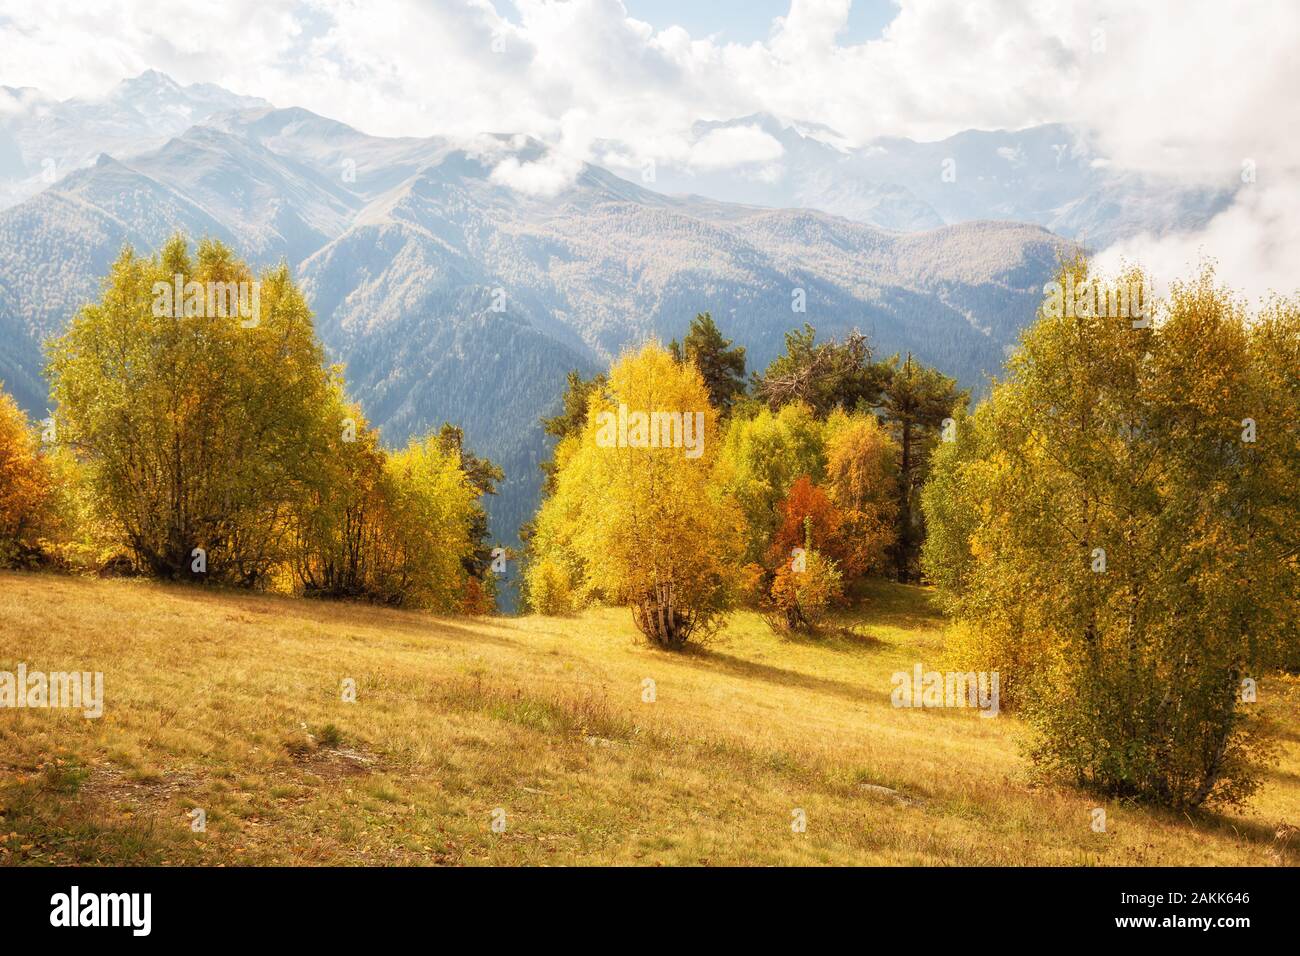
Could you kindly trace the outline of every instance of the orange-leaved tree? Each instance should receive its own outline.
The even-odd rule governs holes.
[[[40,451],[37,435],[13,399],[0,390],[0,568],[35,563],[41,558],[41,540],[53,516],[54,501],[52,493],[53,473]]]

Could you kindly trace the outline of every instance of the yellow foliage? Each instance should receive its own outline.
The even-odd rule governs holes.
[[[529,577],[531,602],[550,601],[549,590],[563,567],[580,602],[590,595],[631,607],[638,626],[655,642],[675,647],[718,626],[732,601],[738,519],[728,501],[716,492],[709,480],[717,456],[718,418],[697,368],[677,363],[664,347],[653,342],[622,356],[611,369],[607,385],[590,399],[587,424],[579,438],[557,450],[557,486],[539,513],[535,550],[539,561],[551,563],[549,569]]]
[[[40,560],[40,540],[50,525],[54,501],[52,485],[54,476],[48,464],[41,455],[37,436],[12,398],[0,390],[0,568]]]
[[[940,449],[925,500],[928,528],[925,564],[959,621],[952,646],[963,669],[1001,670],[1002,684],[1038,731],[1035,754],[1041,763],[1114,794],[1145,797],[1175,806],[1241,801],[1258,783],[1259,760],[1269,749],[1260,724],[1239,699],[1243,680],[1297,658],[1295,526],[1297,515],[1296,305],[1280,301],[1253,321],[1241,303],[1217,284],[1208,268],[1190,282],[1176,283],[1150,316],[1044,308],[1010,362],[1010,376],[970,418],[958,422],[957,441]],[[1141,287],[1146,277],[1135,269],[1108,283],[1089,276],[1083,260],[1063,264],[1060,285],[1073,288],[1096,286],[1118,301],[1113,286]]]
[[[883,569],[888,550],[897,540],[899,448],[881,426],[874,415],[864,414],[849,415],[842,412],[833,413],[827,424],[827,485],[831,501],[840,511],[845,540],[853,544],[842,572],[853,578]]]

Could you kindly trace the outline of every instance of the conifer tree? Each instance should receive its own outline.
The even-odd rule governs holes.
[[[724,338],[709,312],[699,313],[692,321],[688,333],[681,344],[674,340],[669,347],[676,361],[693,363],[699,371],[709,393],[711,403],[724,415],[730,411],[734,402],[745,393],[745,349]]]

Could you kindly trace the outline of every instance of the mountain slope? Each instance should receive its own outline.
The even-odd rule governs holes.
[[[505,465],[512,483],[495,514],[511,521],[530,512],[539,480],[534,466],[542,442],[537,411],[553,406],[568,367],[595,368],[637,340],[679,337],[696,311],[711,310],[724,333],[746,346],[752,368],[762,368],[783,348],[785,332],[808,320],[824,335],[839,335],[860,326],[882,352],[909,351],[976,384],[1002,363],[1004,347],[1032,314],[1062,243],[1040,228],[1006,223],[974,223],[906,236],[810,211],[777,211],[658,196],[590,166],[572,187],[551,198],[524,198],[493,182],[489,162],[460,150],[449,150],[411,181],[363,211],[358,224],[302,264],[302,276],[326,343],[347,359],[351,386],[391,439],[449,417],[464,424],[473,443]],[[807,311],[792,311],[796,290],[802,290]],[[516,508],[516,481],[526,504]]]
[[[1284,726],[1283,753],[1248,810],[1189,818],[1030,779],[1020,719],[1007,711],[987,720],[968,709],[910,709],[891,706],[892,675],[934,660],[946,627],[923,588],[882,583],[839,632],[813,641],[778,640],[756,614],[738,613],[707,650],[677,655],[648,648],[623,607],[569,617],[438,619],[427,614],[174,585],[0,572],[0,669],[22,661],[68,661],[105,675],[105,719],[12,714],[0,734],[0,805],[5,807],[5,863],[368,865],[482,864],[593,865],[1296,865],[1300,851],[1284,834],[1300,812],[1300,722],[1295,682],[1265,676],[1257,704]],[[339,681],[348,675],[357,681],[357,703],[340,703]],[[207,810],[207,832],[192,833],[188,815],[195,806]],[[1106,807],[1107,833],[1092,832],[1088,809]],[[791,833],[795,808],[806,811],[807,833]],[[492,832],[494,808],[505,811],[506,832]],[[645,677],[655,681],[655,702],[642,699]]]
[[[166,185],[105,156],[91,169],[78,171],[24,203],[0,213],[0,379],[23,406],[34,412],[46,409],[47,389],[41,377],[41,342],[59,332],[79,307],[97,295],[100,282],[126,243],[142,253],[152,252],[170,235],[180,231],[192,236],[211,236],[238,245],[234,232]]]

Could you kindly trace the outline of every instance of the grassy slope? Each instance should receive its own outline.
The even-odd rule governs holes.
[[[1300,690],[1279,678],[1261,683],[1260,700],[1284,721],[1282,762],[1246,815],[1187,818],[1099,800],[1069,787],[1034,783],[1015,743],[1022,729],[1010,715],[985,720],[968,711],[905,711],[889,706],[890,674],[941,660],[942,626],[922,589],[882,585],[861,617],[859,636],[797,642],[778,639],[753,615],[740,615],[706,651],[666,654],[641,644],[623,610],[598,610],[577,619],[441,620],[418,614],[127,582],[0,573],[0,669],[103,670],[107,713],[96,722],[66,712],[0,710],[0,862],[387,864],[391,863],[950,864],[1272,864],[1297,862],[1300,841],[1277,836],[1300,816]],[[1091,832],[1089,807],[1107,806],[1108,833]],[[190,832],[191,807],[207,810],[207,833]],[[356,679],[359,701],[341,702],[340,681]],[[790,829],[795,807],[807,813],[806,834]],[[506,810],[506,832],[492,832],[491,813]],[[641,701],[646,676],[656,681],[656,702]],[[909,801],[863,785],[892,787]]]

